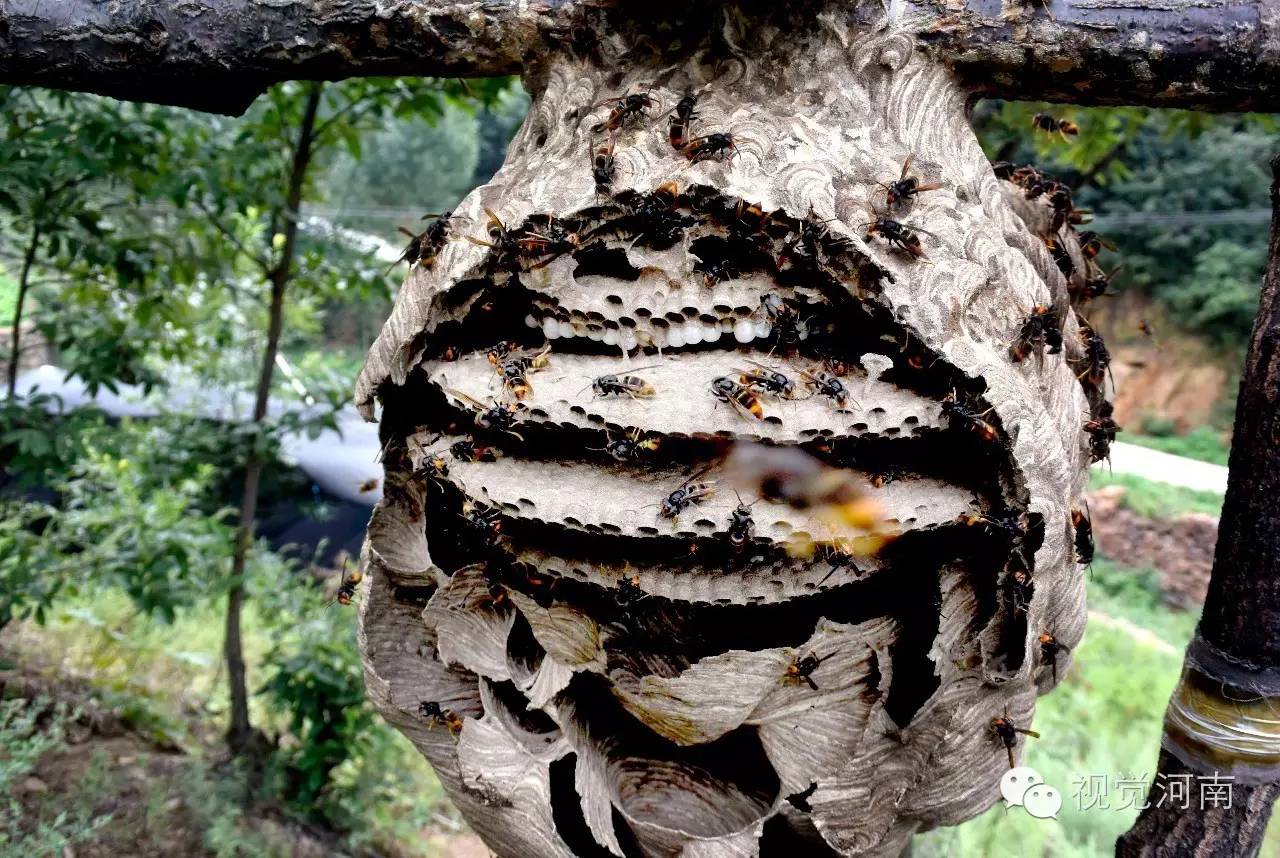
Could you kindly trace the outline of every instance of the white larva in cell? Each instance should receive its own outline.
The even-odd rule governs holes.
[[[746,344],[751,342],[755,336],[755,325],[748,319],[740,319],[734,324],[733,331],[736,341],[741,344]]]
[[[532,328],[536,328],[540,327],[539,321],[531,314],[525,316],[524,321],[527,327]]]
[[[554,339],[559,337],[559,323],[553,317],[544,317],[541,322],[541,326],[545,336],[549,339]]]
[[[723,333],[718,325],[708,323],[701,326],[703,333],[702,338],[704,342],[711,343],[718,341]]]
[[[605,333],[602,340],[606,345],[615,346],[619,344],[619,335],[617,329],[606,329]]]
[[[765,321],[757,321],[754,326],[755,336],[760,339],[764,339],[769,337],[773,328],[770,323]]]
[[[682,348],[685,344],[685,339],[682,325],[673,325],[669,330],[667,338],[668,345],[673,348]]]
[[[602,328],[594,326],[588,328],[587,336],[591,341],[598,342],[602,341],[605,332]]]
[[[683,330],[685,342],[689,344],[696,344],[702,342],[703,338],[703,330],[700,323],[693,321],[688,321],[683,326]]]

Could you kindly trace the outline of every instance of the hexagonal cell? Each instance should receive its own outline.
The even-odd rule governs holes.
[[[939,403],[885,382],[852,376],[843,381],[850,394],[845,409],[840,411],[830,398],[813,396],[802,375],[811,365],[759,353],[715,352],[672,354],[629,361],[617,356],[559,354],[551,351],[549,367],[526,376],[533,388],[524,405],[544,411],[547,421],[593,428],[605,423],[651,431],[669,431],[675,427],[688,434],[723,434],[729,437],[796,443],[820,433],[832,438],[885,434],[891,428],[904,435],[915,435],[947,427]],[[714,396],[709,384],[720,375],[737,379],[742,372],[764,369],[785,373],[796,386],[798,399],[761,396],[762,414],[778,418],[778,422],[752,419]],[[487,403],[503,391],[493,367],[479,354],[469,354],[453,362],[427,362],[423,367],[433,384]],[[604,375],[633,376],[654,387],[653,397],[594,396],[591,382]],[[649,420],[659,404],[664,425],[655,425]]]

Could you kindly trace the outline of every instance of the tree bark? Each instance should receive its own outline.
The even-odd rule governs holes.
[[[283,217],[284,239],[277,264],[271,272],[271,292],[267,340],[264,350],[252,418],[253,425],[260,425],[267,416],[273,375],[282,331],[285,294],[291,276],[298,226],[298,214],[309,163],[322,85],[318,83],[309,86],[303,118],[293,155]],[[243,657],[240,625],[244,596],[243,578],[248,554],[253,542],[253,530],[263,463],[255,448],[247,459],[228,596],[224,647],[231,701],[231,719],[228,731],[228,743],[233,752],[239,753],[249,747],[254,736],[249,716],[245,662]]]
[[[127,4],[104,4],[95,0],[0,0],[0,82],[83,90],[132,100],[164,103],[237,114],[270,85],[285,79],[335,79],[373,75],[489,76],[516,73],[528,68],[551,43],[573,42],[576,31],[609,32],[605,19],[648,21],[649,37],[668,40],[676,6],[637,14],[636,4],[577,0],[460,2],[447,0],[401,0],[389,4],[363,0],[317,0],[308,4],[237,0],[195,4],[169,0],[141,0]],[[952,68],[975,92],[1004,98],[1057,100],[1093,104],[1136,104],[1224,111],[1280,111],[1280,14],[1268,0],[1240,0],[1215,6],[1135,0],[1100,0],[1085,4],[1054,0],[1047,9],[1032,0],[934,3],[930,0],[907,0],[901,25],[917,35],[931,56]],[[861,24],[897,5],[850,1],[840,13]],[[750,15],[758,4],[745,0],[739,4]]]
[[[23,319],[25,302],[30,282],[30,274],[39,242],[41,230],[38,223],[32,226],[31,238],[24,255],[19,277],[18,292],[16,297],[11,334],[12,338],[9,363],[7,369],[7,399],[13,399],[16,393],[16,384],[21,353],[21,326]]]
[[[1166,716],[1160,768],[1162,775],[1228,773],[1240,779],[1231,809],[1184,809],[1172,801],[1156,806],[1165,788],[1156,780],[1148,799],[1150,806],[1117,844],[1121,856],[1169,855],[1244,856],[1258,854],[1274,800],[1280,792],[1280,737],[1268,725],[1280,696],[1280,510],[1275,502],[1280,496],[1280,158],[1273,159],[1272,218],[1269,259],[1238,398],[1227,488],[1209,590],[1197,632],[1187,651],[1184,674]],[[1253,741],[1237,746],[1231,734],[1249,728]],[[1181,716],[1184,711],[1203,716],[1193,720]]]

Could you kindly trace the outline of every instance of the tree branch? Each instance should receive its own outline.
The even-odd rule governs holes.
[[[49,86],[236,114],[274,83],[288,79],[334,80],[370,75],[487,76],[517,73],[531,65],[539,51],[571,41],[578,26],[600,33],[604,17],[630,17],[632,23],[654,21],[655,41],[667,42],[680,7],[664,7],[662,12],[616,0],[317,0],[283,3],[260,0],[143,0],[110,4],[93,0],[0,0],[0,82]],[[1136,104],[1224,111],[1280,111],[1280,12],[1271,0],[1221,0],[1219,4],[1173,0],[1051,0],[1047,8],[1029,0],[908,0],[897,25],[918,36],[922,49],[949,66],[977,92],[1003,98],[1066,101],[1082,104]],[[878,23],[893,5],[876,0],[850,0],[842,7],[854,24]],[[755,4],[739,0],[750,15]]]
[[[1044,7],[1034,0],[1006,0],[1005,5],[978,0],[945,5],[962,9],[940,14],[934,0],[906,0],[912,20],[926,51],[952,68],[980,94],[1008,99],[1058,101],[1086,105],[1140,105],[1234,112],[1280,110],[1280,14],[1273,0],[1221,0],[1212,4],[1187,0],[1051,0]]]
[[[1269,260],[1238,398],[1228,482],[1208,594],[1197,631],[1186,653],[1183,675],[1166,712],[1159,772],[1148,798],[1150,806],[1117,844],[1117,855],[1128,857],[1193,854],[1213,858],[1257,855],[1273,803],[1280,792],[1280,732],[1274,727],[1276,706],[1280,699],[1280,514],[1275,505],[1280,493],[1280,158],[1273,159],[1272,220]],[[1174,776],[1211,775],[1217,772],[1241,779],[1230,808],[1200,809],[1193,793],[1192,809],[1161,799]]]
[[[128,3],[103,3],[98,0],[0,0],[0,82],[87,91],[132,100],[170,104],[237,115],[273,83],[289,79],[337,80],[350,77],[388,75],[489,76],[519,72],[525,48],[538,42],[537,31],[552,24],[565,3],[525,4],[507,0],[464,2],[457,0],[319,0],[285,3],[256,0],[134,0]]]

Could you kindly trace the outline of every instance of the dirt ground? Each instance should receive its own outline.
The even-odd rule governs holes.
[[[1121,502],[1125,489],[1119,486],[1110,486],[1092,493],[1089,498],[1095,541],[1100,554],[1121,566],[1156,569],[1160,576],[1160,587],[1166,604],[1184,610],[1197,610],[1204,600],[1211,570],[1218,529],[1218,518],[1200,513],[1187,513],[1168,519],[1148,519],[1122,507]]]

